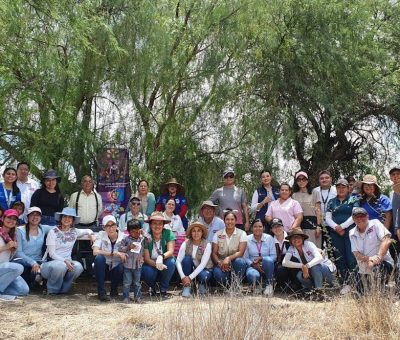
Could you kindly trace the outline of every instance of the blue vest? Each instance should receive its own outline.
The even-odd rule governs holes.
[[[268,204],[265,204],[256,214],[256,219],[261,219],[264,225],[265,223],[265,215],[267,211],[268,207]],[[262,186],[257,189],[258,197],[258,204],[262,201],[267,197],[268,193],[264,186]],[[275,200],[279,198],[279,188],[277,187],[272,187],[272,196],[273,196]]]

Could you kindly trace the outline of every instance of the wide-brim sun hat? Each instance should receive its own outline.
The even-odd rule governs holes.
[[[60,221],[61,217],[64,216],[70,216],[74,218],[74,225],[79,224],[80,220],[80,216],[78,216],[75,209],[74,208],[66,207],[60,212],[56,212],[55,215],[55,219],[56,221]]]
[[[200,207],[199,212],[199,216],[203,217],[202,210],[205,206],[207,206],[211,207],[215,209],[219,206],[215,204],[210,200],[205,200],[207,201],[203,201]]]
[[[57,175],[56,171],[53,169],[48,169],[48,170],[44,172],[43,177],[43,179],[56,179],[58,183],[59,182],[61,181],[61,177]]]
[[[368,174],[363,177],[362,184],[373,184],[377,186],[379,188],[380,188],[377,182],[377,180],[376,176],[369,174]]]
[[[191,239],[192,237],[192,230],[196,227],[200,228],[202,231],[202,238],[207,240],[208,230],[202,223],[198,222],[194,222],[190,224],[186,232],[187,237]]]
[[[301,228],[295,228],[291,230],[286,238],[287,240],[291,241],[291,238],[295,236],[301,236],[303,239],[303,241],[309,238],[304,232]]]
[[[175,184],[177,187],[177,192],[175,193],[183,195],[185,194],[185,190],[182,184],[179,183],[176,178],[171,178],[170,180],[162,185],[161,184],[160,190],[162,194],[166,194],[169,192],[168,189],[169,185],[171,184]]]
[[[153,212],[147,220],[145,220],[145,222],[150,224],[152,220],[153,221],[162,221],[164,225],[169,223],[171,222],[170,220],[165,218],[164,214],[161,212],[155,211],[157,212]]]

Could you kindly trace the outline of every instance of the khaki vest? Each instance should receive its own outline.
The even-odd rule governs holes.
[[[236,228],[236,234],[232,234],[232,235],[230,239],[229,245],[228,246],[227,238],[228,238],[226,234],[224,234],[225,229],[220,230],[216,233],[217,237],[218,255],[219,259],[223,260],[224,259],[229,256],[235,254],[239,249],[241,230]]]
[[[195,255],[196,260],[200,263],[208,242],[204,239],[203,238],[198,248],[197,247],[196,257]],[[188,239],[186,242],[186,248],[185,255],[191,257],[193,252],[193,244],[191,239]],[[209,269],[214,267],[210,255],[210,258],[207,263],[205,268]]]

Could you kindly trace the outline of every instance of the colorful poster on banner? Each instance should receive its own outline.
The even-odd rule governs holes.
[[[128,149],[108,148],[98,155],[97,160],[97,177],[98,181],[97,188],[97,192],[101,195],[103,203],[103,211],[100,217],[100,224],[103,217],[110,214],[115,216],[118,222],[120,217],[126,210],[131,192],[129,176],[129,154]]]

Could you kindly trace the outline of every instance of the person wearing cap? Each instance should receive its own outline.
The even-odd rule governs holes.
[[[188,209],[188,204],[187,200],[185,196],[185,192],[184,188],[175,178],[171,178],[168,182],[161,186],[160,190],[161,194],[157,201],[156,208],[157,211],[165,211],[166,202],[170,199],[174,199],[176,204],[174,213],[180,216],[183,226],[186,230],[188,226],[188,220],[186,216]]]
[[[391,228],[392,220],[392,206],[390,198],[385,195],[381,193],[381,189],[377,183],[377,179],[375,175],[368,174],[363,177],[361,188],[361,197],[360,206],[364,208],[368,212],[369,220],[378,219],[389,231],[393,232],[393,229]]]
[[[236,216],[236,227],[243,230],[248,231],[250,230],[248,205],[247,204],[247,199],[245,191],[235,185],[235,173],[232,167],[229,167],[223,171],[223,187],[216,189],[208,199],[214,203],[219,205],[219,216],[222,218],[227,210],[230,210],[234,212]]]
[[[132,196],[129,201],[128,207],[129,211],[128,211],[122,215],[121,216],[119,220],[119,230],[123,232],[127,231],[127,222],[134,219],[139,221],[141,225],[141,227],[145,232],[149,232],[149,226],[145,221],[149,218],[140,211],[141,207],[141,202],[140,198],[136,196]]]
[[[160,212],[153,212],[148,221],[150,228],[150,240],[145,244],[144,255],[144,263],[142,267],[142,278],[150,288],[150,295],[153,296],[156,294],[156,282],[160,281],[160,293],[162,298],[168,298],[168,290],[170,281],[175,270],[175,257],[173,256],[175,243],[175,237],[172,231],[164,228],[164,225],[169,223],[169,220],[165,219],[164,215]]]
[[[33,194],[39,187],[39,183],[31,178],[29,176],[30,166],[28,162],[22,161],[17,164],[17,185],[20,190],[21,194],[21,200],[25,205],[25,209],[23,217],[24,220],[27,221],[28,210],[31,205],[31,198]]]
[[[293,269],[285,267],[282,264],[285,255],[291,243],[286,239],[287,235],[284,229],[283,225],[282,220],[278,218],[274,218],[271,222],[271,230],[275,244],[276,256],[276,260],[274,268],[274,276],[276,284],[275,286],[275,290],[279,289],[285,291],[287,287],[290,287],[292,291],[296,291],[301,288],[300,284],[297,279],[296,276],[298,269]]]
[[[225,225],[222,219],[215,214],[217,206],[219,205],[215,205],[212,201],[207,200],[203,201],[199,211],[199,222],[203,224],[208,230],[207,237],[208,242],[211,243],[216,232],[225,228]]]
[[[55,219],[58,224],[55,228],[51,229],[47,235],[46,244],[47,247],[40,270],[42,275],[47,281],[47,293],[51,295],[58,294],[64,294],[68,293],[74,280],[83,272],[83,268],[80,262],[71,260],[71,255],[76,239],[85,235],[89,235],[93,243],[96,237],[91,229],[81,229],[75,228],[75,224],[79,224],[80,218],[76,213],[74,208],[67,207],[60,212],[56,212]]]
[[[260,219],[264,226],[266,232],[270,232],[270,227],[265,218],[265,214],[268,208],[269,203],[279,198],[279,187],[272,186],[272,182],[273,178],[270,171],[265,169],[260,172],[260,179],[261,183],[260,187],[255,190],[252,197],[251,206],[251,210],[255,215],[255,219]]]
[[[350,237],[352,251],[358,263],[357,288],[358,293],[363,294],[365,291],[365,287],[362,281],[363,276],[370,285],[375,278],[378,287],[384,290],[387,279],[393,270],[394,262],[390,254],[389,249],[392,242],[390,233],[384,225],[377,219],[369,219],[367,209],[360,207],[353,209],[352,214],[356,227],[351,230],[349,235]]]
[[[273,218],[280,218],[283,223],[285,231],[288,232],[292,229],[300,226],[303,216],[303,211],[301,207],[299,202],[291,198],[292,190],[288,183],[282,183],[280,186],[280,194],[279,198],[275,201],[271,202],[268,207],[265,217],[266,220],[269,224]]]
[[[400,241],[400,165],[397,165],[389,170],[390,179],[393,185],[393,190],[391,194],[392,212],[392,222],[394,233],[397,237],[397,241]]]
[[[29,292],[29,287],[23,278],[20,275],[24,272],[24,268],[20,263],[11,262],[13,257],[14,257],[17,246],[14,236],[18,214],[14,209],[7,209],[3,215],[3,225],[0,229],[0,300],[6,299],[11,300],[15,298],[15,296],[26,296]]]
[[[81,190],[76,192],[72,193],[69,201],[69,207],[74,208],[79,216],[81,217],[79,225],[76,227],[83,228],[90,228],[97,231],[98,224],[98,220],[102,212],[102,199],[100,195],[94,190],[94,182],[92,177],[88,175],[84,175],[81,180]]]
[[[155,210],[156,205],[156,201],[155,196],[152,192],[149,192],[149,184],[147,180],[143,179],[141,179],[138,184],[137,191],[134,195],[139,198],[141,202],[140,208],[140,212],[144,215],[150,216]]]
[[[129,234],[122,240],[118,250],[128,255],[124,262],[123,287],[123,297],[125,303],[129,303],[130,299],[129,295],[132,284],[134,288],[134,298],[136,303],[141,303],[141,272],[144,259],[144,246],[145,238],[143,234],[141,226],[138,220],[129,220],[127,226],[127,230]]]
[[[119,251],[120,244],[124,238],[123,232],[119,231],[116,219],[113,215],[108,215],[103,218],[102,223],[104,230],[99,232],[93,244],[94,266],[94,271],[97,285],[98,297],[100,301],[109,301],[110,299],[107,295],[105,287],[105,283],[106,277],[109,277],[111,281],[111,286],[110,297],[118,297],[118,285],[122,282],[123,268],[123,263],[126,258],[126,254]]]
[[[212,243],[212,259],[215,265],[214,271],[213,273],[215,281],[222,286],[225,287],[232,278],[232,273],[233,271],[241,283],[246,272],[247,264],[243,257],[247,246],[247,237],[246,232],[236,227],[237,221],[236,214],[231,211],[227,211],[224,215],[225,228],[215,233]]]
[[[257,219],[253,222],[252,229],[252,234],[247,236],[247,247],[244,255],[247,265],[246,274],[246,278],[249,283],[252,284],[254,292],[259,293],[263,283],[265,283],[265,287],[263,294],[267,296],[273,296],[273,285],[274,263],[276,259],[276,251],[274,239],[269,234],[263,233],[264,229],[261,219]]]
[[[309,236],[309,240],[315,244],[318,248],[322,247],[321,221],[320,202],[320,196],[317,191],[312,190],[307,173],[303,171],[300,171],[295,174],[295,179],[293,187],[293,193],[292,198],[300,203],[300,205],[303,211],[303,217],[300,226],[305,233]]]
[[[349,233],[355,225],[352,216],[353,207],[354,208],[359,206],[359,201],[357,197],[350,194],[347,179],[339,179],[336,183],[337,196],[329,201],[326,214],[326,222],[329,228],[328,230],[334,248],[333,252],[335,259],[335,263],[340,275],[343,286],[340,294],[345,294],[350,292],[350,280],[355,270],[356,264],[356,260],[352,252]]]
[[[301,270],[297,274],[297,278],[305,289],[310,290],[315,289],[318,295],[323,287],[324,280],[331,286],[334,286],[334,278],[330,268],[324,263],[324,259],[320,251],[315,244],[307,240],[308,236],[299,228],[295,228],[288,234],[287,238],[291,244],[283,260],[283,266],[290,268],[296,268]]]
[[[58,184],[61,179],[57,174],[55,170],[49,168],[44,174],[41,181],[41,188],[34,192],[31,198],[31,206],[35,206],[40,208],[42,212],[41,224],[46,225],[55,226],[56,224],[55,213],[62,210],[64,206],[64,198],[59,188]]]
[[[320,186],[313,189],[313,191],[316,191],[320,197],[320,202],[321,206],[320,210],[321,214],[321,221],[323,225],[326,225],[325,220],[325,216],[329,200],[336,197],[337,193],[336,191],[336,187],[332,185],[332,176],[330,170],[323,170],[319,172],[318,177]]]
[[[196,279],[199,284],[198,293],[204,296],[207,292],[207,286],[212,276],[212,272],[213,264],[211,258],[211,244],[207,242],[207,238],[208,230],[201,222],[194,222],[187,228],[187,240],[184,241],[180,247],[176,262],[176,266],[182,282],[183,288],[182,296],[187,298],[191,296],[191,289],[193,281]]]
[[[17,201],[21,201],[21,194],[20,190],[17,185],[17,171],[12,167],[7,167],[3,172],[3,181],[0,185],[0,206],[4,211],[12,208],[13,203]]]
[[[31,288],[36,278],[40,283],[40,277],[36,277],[40,272],[40,266],[42,262],[44,241],[46,236],[50,230],[54,228],[53,226],[44,225],[43,227],[40,223],[41,221],[41,210],[37,207],[30,207],[28,211],[26,225],[18,227],[16,232],[17,240],[17,244],[16,257],[19,259],[15,261],[25,266],[22,276]]]

